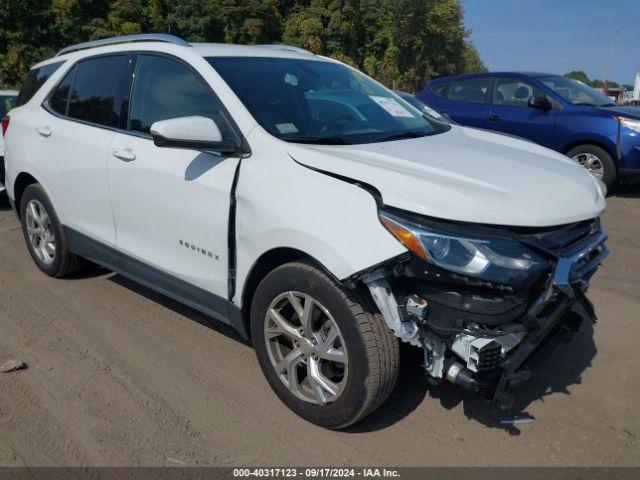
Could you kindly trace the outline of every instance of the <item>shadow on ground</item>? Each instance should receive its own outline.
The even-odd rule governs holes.
[[[382,429],[399,421],[411,413],[428,397],[439,401],[437,408],[445,408],[450,410],[462,405],[464,414],[469,420],[476,421],[488,427],[502,429],[513,435],[519,435],[518,421],[536,421],[526,410],[528,406],[537,401],[544,401],[545,397],[556,394],[570,395],[569,386],[581,384],[582,374],[590,365],[597,352],[593,338],[593,325],[585,321],[570,343],[561,343],[555,351],[539,365],[531,379],[514,391],[515,403],[512,409],[504,411],[494,404],[446,382],[434,386],[427,381],[422,368],[422,350],[403,345],[402,354],[402,366],[398,385],[387,402],[378,410],[347,431],[366,432]]]
[[[615,187],[613,191],[611,196],[625,198],[640,198],[640,182],[629,184],[621,184]]]
[[[0,211],[7,211],[11,210],[11,205],[10,205],[6,191],[4,191],[0,193]]]

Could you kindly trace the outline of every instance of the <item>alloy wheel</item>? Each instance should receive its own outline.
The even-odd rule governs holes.
[[[599,157],[592,153],[580,153],[572,157],[573,160],[578,162],[582,166],[597,179],[602,181],[604,173],[604,167],[602,162]]]
[[[310,295],[295,291],[288,291],[277,296],[271,303],[266,313],[264,332],[267,349],[271,364],[281,381],[295,396],[304,401],[321,405],[327,404],[337,400],[344,390],[347,381],[348,369],[348,354],[341,331],[329,311],[319,302]]]
[[[56,249],[55,238],[48,213],[41,202],[35,199],[33,199],[28,202],[26,210],[26,218],[27,234],[33,251],[38,259],[44,264],[49,265],[55,260],[55,255]]]

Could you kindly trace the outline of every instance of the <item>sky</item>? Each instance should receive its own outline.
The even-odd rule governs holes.
[[[492,71],[507,70],[527,70],[563,74],[573,70],[582,70],[592,79],[603,79],[607,71],[615,31],[619,29],[617,44],[609,77],[610,81],[633,85],[640,70],[640,0],[462,0],[465,11],[465,24],[471,31],[471,38],[487,68]]]

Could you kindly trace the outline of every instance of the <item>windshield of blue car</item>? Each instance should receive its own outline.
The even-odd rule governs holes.
[[[395,94],[363,74],[338,62],[284,58],[240,57],[213,57],[207,59],[240,99],[259,124],[272,135],[289,142],[332,144],[359,144],[432,135],[446,131],[448,127],[427,118],[419,111]]]
[[[560,76],[550,76],[548,77],[543,77],[539,79],[542,83],[569,102],[576,105],[585,105],[598,107],[616,105],[611,99],[599,91],[576,80]]]

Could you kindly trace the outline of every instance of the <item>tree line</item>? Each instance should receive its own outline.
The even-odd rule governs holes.
[[[581,82],[589,86],[596,88],[602,88],[604,85],[604,81],[597,79],[590,80],[588,76],[584,71],[572,71],[565,74],[565,76]],[[629,84],[620,84],[614,81],[608,81],[608,88],[617,88],[621,87],[629,91],[634,89],[634,86]]]
[[[465,28],[461,0],[149,0],[0,0],[0,85],[17,88],[32,64],[54,55],[62,47],[81,42],[110,36],[152,32],[173,34],[192,42],[215,42],[249,44],[282,43],[303,47],[316,53],[333,57],[355,66],[390,87],[412,91],[421,88],[425,80],[436,76],[484,71],[485,67],[469,38],[469,31]]]

